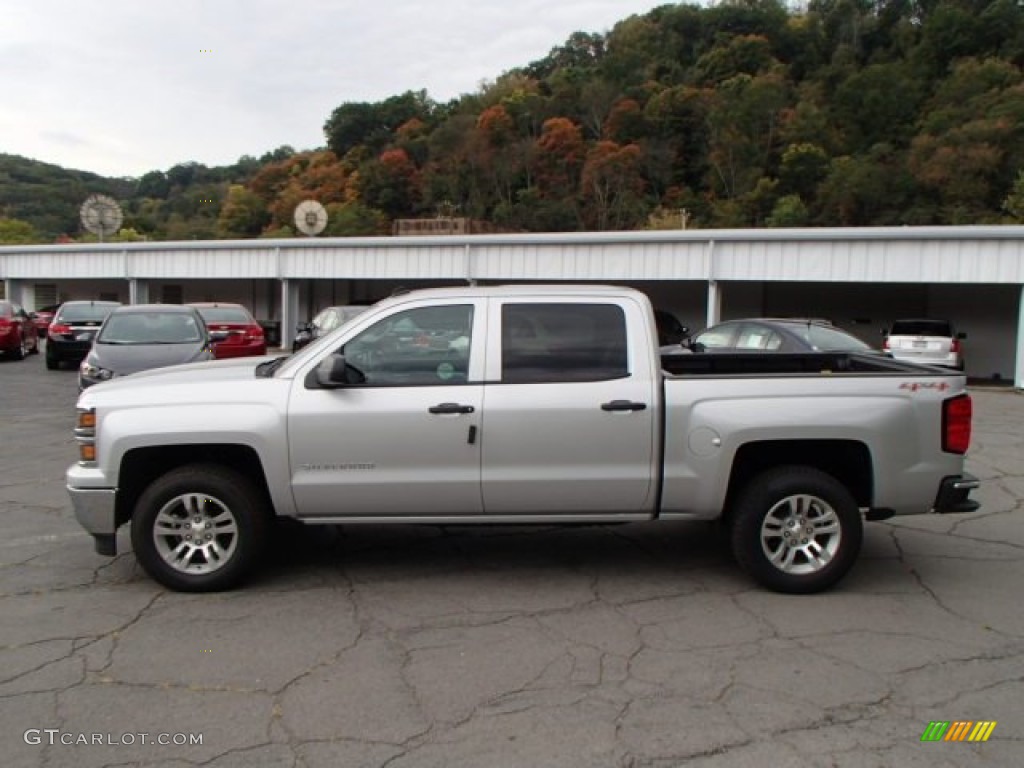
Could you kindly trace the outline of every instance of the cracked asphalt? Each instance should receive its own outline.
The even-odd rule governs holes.
[[[368,527],[296,529],[281,534],[257,579],[235,593],[176,595],[148,580],[135,563],[124,531],[118,558],[101,558],[73,519],[62,476],[75,454],[72,432],[76,384],[74,371],[48,372],[36,355],[22,362],[0,361],[0,516],[0,765],[5,768],[186,767],[595,768],[778,766],[1007,766],[1024,764],[1024,396],[1012,391],[974,390],[975,432],[967,467],[983,480],[979,513],[868,524],[861,560],[840,587],[819,596],[782,596],[757,589],[733,564],[719,530],[706,524],[660,523],[568,528]],[[998,721],[987,743],[920,743],[922,732],[931,720]],[[155,739],[195,739],[202,743],[152,744]]]

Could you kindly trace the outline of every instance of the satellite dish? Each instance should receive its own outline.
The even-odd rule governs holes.
[[[83,227],[88,231],[98,236],[101,242],[105,237],[116,233],[120,228],[123,221],[123,214],[119,205],[113,198],[103,195],[96,194],[87,198],[80,208],[80,219]]]
[[[294,221],[299,231],[309,236],[315,236],[324,231],[328,221],[328,214],[323,205],[314,200],[307,200],[300,203],[296,208],[294,214]]]

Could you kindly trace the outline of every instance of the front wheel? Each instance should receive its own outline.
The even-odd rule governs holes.
[[[831,587],[850,570],[859,552],[863,534],[863,525],[859,509],[850,492],[832,476],[811,467],[789,466],[766,471],[754,478],[740,494],[733,509],[731,538],[733,551],[741,567],[763,586],[784,593],[815,593]]]
[[[224,467],[198,464],[178,468],[155,480],[140,496],[135,506],[131,526],[131,537],[137,559],[148,574],[159,583],[177,591],[196,592],[218,591],[234,586],[250,573],[257,563],[266,543],[269,512],[263,497],[246,477]]]

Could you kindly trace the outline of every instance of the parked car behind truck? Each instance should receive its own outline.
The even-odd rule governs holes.
[[[947,320],[925,319],[905,319],[894,321],[891,327],[885,331],[884,349],[894,358],[923,364],[943,366],[963,371],[965,367],[965,356],[963,342],[966,338],[966,334],[955,330],[951,322]]]
[[[75,300],[66,302],[59,307],[49,326],[45,357],[47,370],[58,370],[64,362],[78,364],[85,358],[92,346],[93,339],[106,318],[114,309],[121,306],[120,302],[110,301]]]
[[[76,515],[104,555],[116,554],[116,529],[129,521],[135,556],[153,578],[174,590],[205,591],[233,587],[255,568],[276,519],[293,518],[309,524],[412,523],[595,523],[724,519],[738,562],[755,580],[772,589],[800,594],[831,587],[851,568],[860,548],[863,522],[897,515],[974,510],[969,494],[978,482],[963,470],[970,437],[971,405],[963,376],[857,353],[697,354],[660,358],[655,316],[646,296],[631,289],[563,286],[474,287],[412,292],[386,300],[292,356],[260,361],[244,359],[146,372],[84,392],[78,403],[79,460],[66,473]]]
[[[39,336],[35,325],[29,315],[21,305],[8,301],[0,300],[0,353],[16,360],[22,360],[29,354],[39,354]]]
[[[213,345],[213,354],[215,359],[221,359],[250,356],[262,356],[267,354],[267,343],[263,329],[253,317],[247,308],[240,304],[220,302],[202,302],[188,305],[197,308],[210,332],[223,332],[224,339]]]
[[[79,369],[79,388],[83,390],[88,387],[120,377],[151,369],[213,359],[211,347],[213,341],[223,339],[228,332],[217,332],[216,337],[208,331],[200,314],[194,307],[168,304],[140,304],[115,308],[104,321]]]

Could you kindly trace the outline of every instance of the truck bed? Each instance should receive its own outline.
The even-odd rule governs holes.
[[[882,373],[926,375],[950,375],[954,371],[945,371],[898,361],[881,355],[838,352],[810,353],[703,353],[661,356],[662,369],[671,377],[681,377],[701,375],[740,375],[791,374]]]

